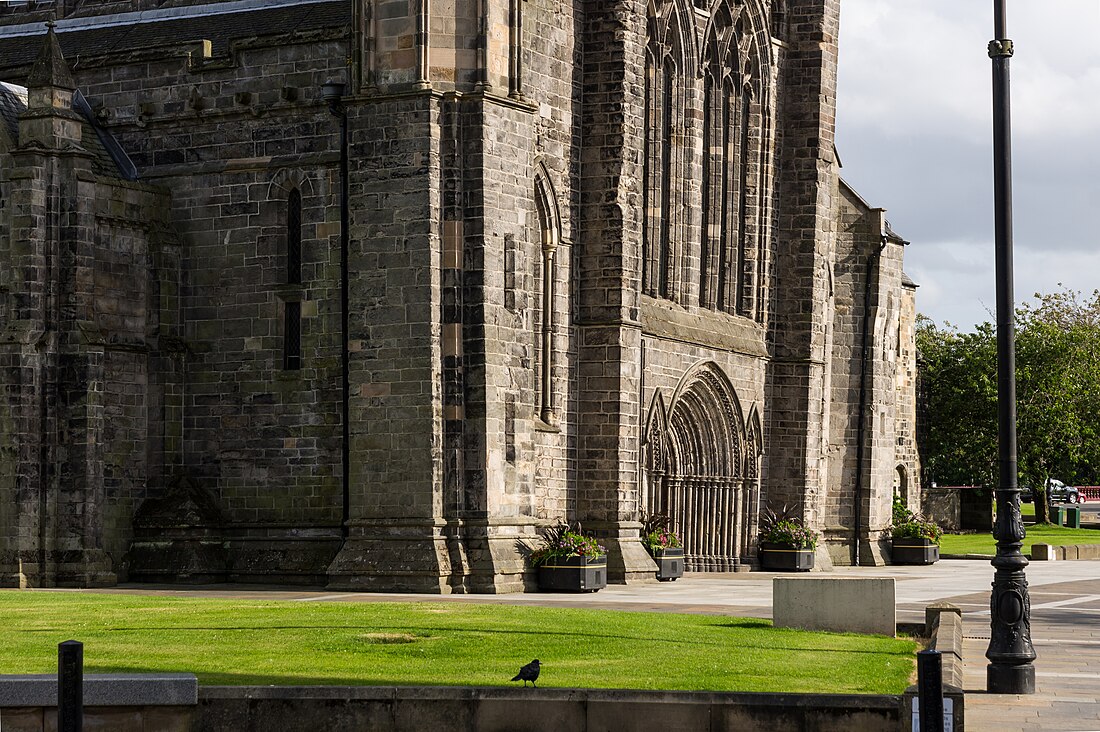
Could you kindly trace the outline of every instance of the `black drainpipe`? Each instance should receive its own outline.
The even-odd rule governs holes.
[[[867,365],[870,359],[870,309],[873,283],[872,276],[875,268],[888,241],[886,236],[882,236],[880,245],[871,255],[868,261],[865,285],[860,370],[860,380],[857,437],[857,467],[855,479],[854,517],[853,538],[853,566],[859,566],[861,560],[860,553],[863,483],[866,423],[867,391]]]
[[[342,468],[342,513],[341,528],[343,539],[349,536],[350,505],[350,383],[349,314],[349,195],[348,130],[347,109],[343,103],[344,83],[326,82],[322,89],[322,99],[329,104],[329,112],[339,119],[340,183],[340,248],[341,352]]]

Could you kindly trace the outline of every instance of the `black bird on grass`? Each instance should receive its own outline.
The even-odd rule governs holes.
[[[534,659],[531,663],[522,666],[516,676],[511,679],[513,681],[522,680],[526,688],[526,681],[531,681],[533,688],[540,673],[540,663],[538,659]]]

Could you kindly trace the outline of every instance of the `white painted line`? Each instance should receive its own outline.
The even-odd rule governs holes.
[[[1066,600],[1031,605],[1031,612],[1033,613],[1037,610],[1067,610],[1079,613],[1090,614],[1100,614],[1100,608],[1080,608],[1074,606],[1086,603],[1100,601],[1100,595],[1088,595]],[[989,609],[972,614],[977,615],[990,615]]]
[[[57,33],[63,33],[187,18],[218,15],[317,3],[319,0],[235,0],[229,2],[129,12],[79,18],[70,18],[57,21],[56,27]],[[40,22],[0,27],[0,38],[41,35],[45,34],[45,24]],[[333,0],[320,0],[320,2],[330,2]]]
[[[1039,609],[1048,609],[1080,604],[1100,600],[1100,595],[1087,595],[1065,600],[1036,604],[1031,604],[1032,611]]]
[[[295,601],[302,602],[315,602],[336,600],[356,596],[355,593],[345,593],[341,594],[327,595],[317,596],[313,596],[301,598],[295,598]]]

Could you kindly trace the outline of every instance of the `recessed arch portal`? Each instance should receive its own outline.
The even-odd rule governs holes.
[[[759,482],[757,465],[760,453],[759,422],[755,408],[746,422],[737,394],[725,375],[715,362],[702,362],[688,371],[667,403],[663,394],[658,391],[651,405],[646,434],[647,511],[670,516],[674,529],[684,541],[686,565],[694,571],[729,571],[748,560],[758,513]]]

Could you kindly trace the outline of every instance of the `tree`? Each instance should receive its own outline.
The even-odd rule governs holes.
[[[1045,522],[1047,485],[1054,476],[1070,482],[1096,484],[1100,458],[1100,294],[1098,290],[1087,299],[1077,292],[1066,290],[1036,297],[1036,304],[1022,306],[1016,313],[1016,351],[1018,462],[1020,482],[1036,491],[1037,520]],[[927,417],[922,433],[927,478],[940,484],[997,485],[996,333],[993,324],[983,323],[972,333],[961,333],[950,325],[940,328],[926,318],[919,319],[917,331],[918,360]]]

